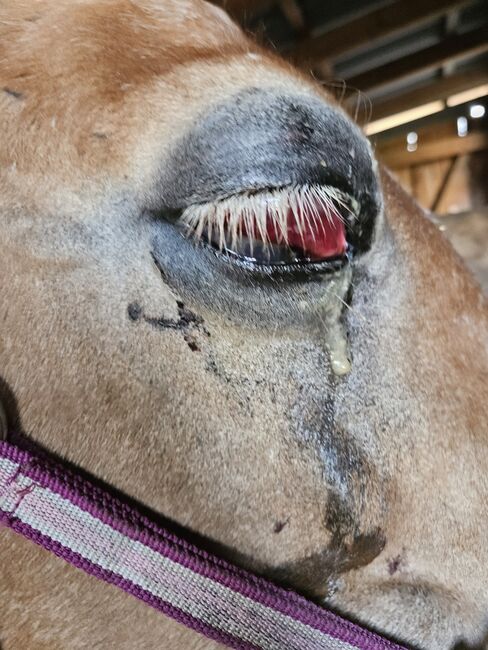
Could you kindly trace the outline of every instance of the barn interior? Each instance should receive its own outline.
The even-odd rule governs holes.
[[[379,160],[389,167],[402,184],[433,217],[474,271],[487,292],[488,285],[488,0],[480,0],[290,0],[216,0],[261,44],[282,54],[326,86],[361,125],[372,142]]]

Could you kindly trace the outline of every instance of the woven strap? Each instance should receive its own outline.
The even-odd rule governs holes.
[[[8,442],[0,442],[0,522],[91,575],[115,585],[190,628],[231,648],[248,649],[312,650],[319,649],[344,650],[399,650],[399,646],[365,630],[310,602],[293,592],[279,587],[207,553],[157,525],[138,511],[50,458],[22,450]]]

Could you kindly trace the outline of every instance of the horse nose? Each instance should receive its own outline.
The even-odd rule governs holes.
[[[339,109],[317,96],[305,94],[290,95],[267,89],[248,89],[208,111],[178,143],[165,166],[165,201],[167,209],[183,209],[193,203],[202,203],[238,194],[244,191],[257,191],[291,186],[318,185],[331,186],[351,197],[358,207],[353,226],[349,235],[349,241],[357,251],[365,251],[370,247],[376,218],[381,208],[381,196],[370,145],[357,126]]]

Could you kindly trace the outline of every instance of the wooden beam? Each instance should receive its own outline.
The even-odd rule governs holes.
[[[430,207],[431,212],[436,212],[445,194],[448,185],[453,175],[455,169],[460,159],[459,155],[455,155],[450,161],[447,170],[446,170],[433,200]]]
[[[419,164],[470,153],[481,150],[488,149],[488,133],[484,132],[473,132],[464,137],[452,136],[424,143],[419,139],[419,144],[418,149],[414,152],[408,152],[405,145],[405,139],[403,138],[394,145],[390,144],[383,146],[379,145],[376,150],[376,154],[381,162],[391,169],[399,169]]]
[[[296,33],[301,36],[306,36],[307,30],[306,22],[302,11],[297,1],[298,0],[280,0],[279,3],[280,8],[285,17]]]
[[[460,10],[454,10],[447,13],[444,19],[444,24],[443,29],[444,33],[444,37],[457,33],[460,21]],[[442,68],[442,76],[446,77],[453,73],[455,66],[455,62],[449,62],[444,64]]]
[[[387,36],[392,36],[403,30],[419,25],[466,4],[470,0],[399,0],[393,4],[376,10],[318,36],[305,39],[288,54],[298,64],[306,65],[311,62],[327,58],[331,59]]]
[[[437,100],[443,100],[452,95],[488,83],[488,68],[476,68],[461,73],[457,73],[442,79],[430,82],[428,84],[385,100],[376,102],[373,99],[371,120],[381,119],[428,103]],[[345,104],[353,108],[357,102],[357,97],[350,97]]]
[[[232,16],[236,19],[241,20],[247,19],[258,12],[263,12],[270,8],[278,0],[211,0],[213,3],[218,5],[224,9]]]
[[[415,74],[435,69],[447,62],[478,54],[488,50],[488,26],[484,26],[475,30],[459,35],[452,35],[436,45],[432,46],[350,78],[345,80],[349,86],[365,92],[370,91]]]

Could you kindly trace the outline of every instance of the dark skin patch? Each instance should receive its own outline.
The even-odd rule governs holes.
[[[3,87],[3,91],[10,96],[16,99],[20,100],[24,98],[24,96],[21,92],[11,89],[7,87]]]
[[[341,573],[367,565],[375,559],[385,547],[386,541],[384,534],[379,527],[366,530],[362,530],[360,513],[355,512],[357,505],[331,492],[329,498],[326,520],[326,527],[332,532],[332,539],[330,543],[330,548],[335,554],[337,563],[334,568],[337,573]]]
[[[13,431],[19,434],[25,435],[21,422],[17,400],[7,381],[0,375],[0,402],[4,410],[7,422],[9,427],[9,431]]]
[[[194,336],[190,334],[186,334],[185,336],[184,334],[184,339],[187,343],[189,347],[192,351],[200,351],[201,349],[199,346],[197,341]]]
[[[159,272],[163,280],[167,285],[168,283],[168,279],[166,273],[157,259],[154,253],[155,252],[151,252],[151,256],[155,265]],[[180,214],[179,210],[178,212],[178,216]],[[178,218],[177,216],[176,219]]]
[[[205,366],[205,370],[215,376],[222,384],[223,389],[232,393],[232,398],[245,412],[248,417],[254,417],[254,411],[253,406],[257,399],[261,399],[263,389],[268,395],[271,403],[276,403],[276,389],[273,383],[251,376],[247,373],[237,375],[228,372],[224,364],[215,356],[214,351],[209,349]]]
[[[277,520],[274,525],[273,527],[273,531],[276,535],[277,534],[281,533],[282,531],[289,522],[289,518],[285,519],[287,520]]]
[[[109,136],[105,133],[99,132],[93,132],[92,135],[95,138],[103,140],[108,139]]]
[[[286,563],[275,569],[269,568],[267,570],[270,577],[278,583],[286,585],[293,584],[295,589],[309,598],[320,600],[330,595],[332,588],[332,580],[336,574],[335,568],[338,560],[335,550],[330,549],[325,550],[314,554],[294,562]]]
[[[8,424],[4,410],[1,401],[0,403],[0,441],[5,440],[6,440],[8,431]]]
[[[291,141],[295,141],[301,144],[305,144],[309,142],[313,135],[315,130],[307,119],[306,113],[300,105],[290,104],[289,112],[293,117],[294,119],[289,121],[294,124],[293,129],[290,129],[289,137]]]
[[[214,358],[210,357],[209,358],[206,365],[206,370],[214,374],[221,379],[222,379],[227,383],[231,382],[229,378],[224,376],[219,369],[216,362]]]
[[[453,649],[454,650],[485,650],[488,646],[488,633],[487,633],[484,638],[479,645],[469,645],[464,642],[461,642],[457,644],[456,645]]]
[[[139,320],[142,314],[142,307],[136,302],[129,304],[127,309],[128,315],[130,320],[135,321],[135,322]]]
[[[396,557],[392,558],[390,558],[387,562],[388,567],[388,571],[390,575],[394,575],[399,569],[401,565],[403,560],[401,555],[397,555]]]
[[[159,318],[144,316],[144,321],[155,327],[162,329],[168,329],[185,330],[191,326],[195,326],[197,329],[200,328],[209,336],[209,332],[205,329],[203,318],[186,308],[183,302],[177,301],[178,310],[179,316],[179,320],[168,319],[161,317]]]
[[[191,351],[200,351],[200,346],[197,339],[196,333],[203,333],[206,337],[210,337],[210,332],[206,329],[203,318],[187,308],[182,301],[177,300],[179,319],[177,320],[160,317],[152,317],[145,315],[141,306],[138,302],[133,302],[128,305],[127,312],[129,319],[134,322],[142,320],[154,327],[160,329],[171,329],[179,331],[183,333],[183,337]]]
[[[347,548],[342,544],[333,543],[326,549],[297,561],[285,564],[275,569],[267,569],[270,576],[276,581],[286,585],[293,584],[294,588],[309,598],[321,600],[330,596],[335,590],[335,578],[340,574],[365,565],[372,561],[384,546],[384,539],[379,530],[378,532],[368,535],[358,535]]]
[[[204,319],[190,310],[186,308],[182,301],[177,301],[178,310],[180,317],[179,323],[187,326],[193,324],[199,326],[204,324]]]

